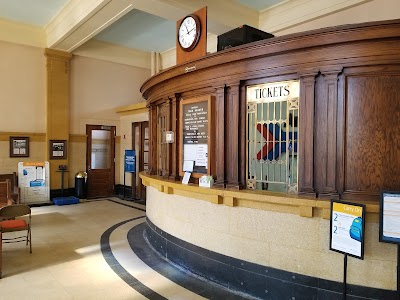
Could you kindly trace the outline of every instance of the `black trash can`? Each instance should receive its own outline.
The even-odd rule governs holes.
[[[84,199],[86,198],[86,182],[87,176],[86,172],[81,172],[83,171],[79,172],[75,175],[75,195],[77,198]]]

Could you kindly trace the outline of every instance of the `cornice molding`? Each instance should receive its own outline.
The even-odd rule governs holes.
[[[3,30],[0,30],[0,40],[3,41],[18,44],[37,47],[43,48],[46,47],[46,35],[45,31],[41,28],[37,26],[29,25],[0,18],[0,28]]]
[[[146,106],[146,102],[144,101],[142,102],[133,104],[117,108],[115,111],[119,114],[123,116],[137,114],[142,113],[146,113],[148,112],[148,108]]]

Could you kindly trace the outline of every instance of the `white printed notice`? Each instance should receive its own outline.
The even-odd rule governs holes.
[[[332,201],[331,210],[331,234],[330,249],[336,251],[354,256],[363,259],[364,239],[364,206],[362,205]]]
[[[207,168],[207,164],[208,160],[207,155],[208,157],[208,145],[206,144],[198,144],[197,147],[196,152],[196,156],[195,165],[198,166],[203,166]]]
[[[381,234],[380,239],[383,241],[398,243],[400,243],[400,194],[382,193],[381,216]]]
[[[37,203],[50,202],[50,168],[49,162],[18,162],[18,185],[20,188],[21,193],[20,198],[20,202],[26,204]]]
[[[194,165],[197,166],[205,167],[207,170],[208,160],[208,145],[206,144],[196,144],[190,145],[186,144],[183,146],[184,156],[185,161],[190,161],[188,160],[194,161]]]

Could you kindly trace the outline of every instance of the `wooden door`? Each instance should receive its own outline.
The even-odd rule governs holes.
[[[107,197],[114,194],[115,172],[115,142],[116,126],[91,125],[86,125],[87,141],[87,172],[88,176],[87,183],[87,198]]]
[[[135,199],[139,199],[146,200],[146,187],[143,185],[138,173],[142,171],[148,170],[149,148],[149,122],[140,122],[132,123],[132,148],[136,153],[136,172],[132,178],[132,193]]]

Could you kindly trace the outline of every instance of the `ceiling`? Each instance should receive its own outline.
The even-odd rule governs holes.
[[[279,0],[220,0],[216,1],[186,0],[144,0],[140,1],[126,0],[91,0],[103,9],[94,10],[88,17],[99,16],[104,11],[103,7],[113,7],[127,3],[131,3],[103,24],[84,39],[74,41],[72,46],[63,46],[63,40],[53,43],[63,50],[72,51],[88,40],[93,39],[112,44],[147,52],[153,51],[158,52],[166,51],[175,47],[175,35],[176,21],[188,13],[192,12],[204,6],[208,6],[208,29],[215,34],[220,34],[243,24],[248,24],[256,27],[258,23],[258,15],[260,11],[285,1]],[[0,18],[43,28],[48,30],[55,22],[54,20],[68,14],[71,3],[79,0],[0,0]],[[71,28],[77,32],[87,30],[83,24],[82,28]],[[246,22],[240,23],[241,15]]]

